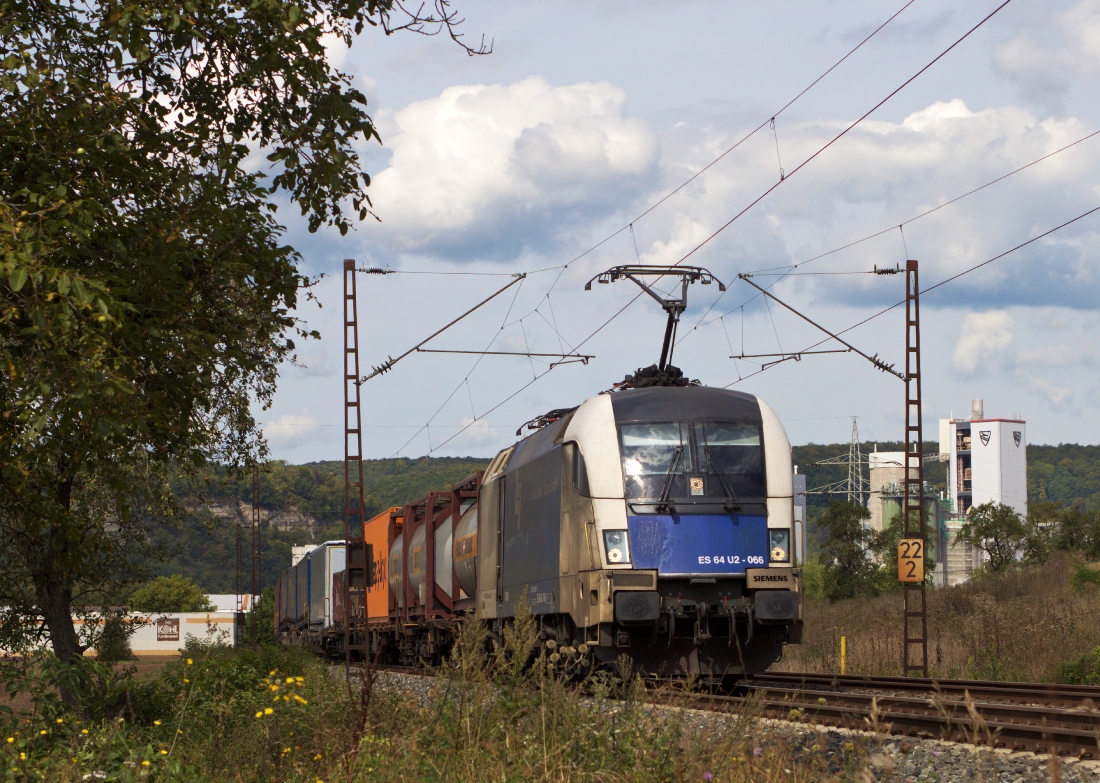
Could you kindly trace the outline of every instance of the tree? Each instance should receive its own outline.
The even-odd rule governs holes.
[[[872,534],[864,525],[864,521],[870,518],[869,510],[859,504],[834,501],[816,521],[816,525],[823,535],[819,557],[824,565],[825,596],[833,601],[876,592],[875,582],[878,568],[868,557]]]
[[[1024,548],[1028,532],[1026,526],[1018,513],[1010,507],[999,503],[990,502],[970,508],[966,521],[961,527],[958,534],[959,539],[984,551],[988,559],[988,570],[993,573],[1005,572],[1013,563],[1017,562]]]
[[[204,612],[213,611],[217,608],[209,601],[205,593],[193,579],[180,575],[158,577],[152,581],[138,587],[131,595],[128,603],[131,610],[146,613],[194,612]]]
[[[1091,559],[1100,558],[1100,509],[1089,511],[1081,501],[1075,501],[1069,507],[1058,509],[1053,534],[1053,546],[1061,550],[1081,552]]]
[[[1028,506],[1027,517],[1023,520],[1025,532],[1022,548],[1022,559],[1027,562],[1038,563],[1044,562],[1056,543],[1061,515],[1060,505],[1050,501],[1031,501]]]
[[[439,0],[436,14],[394,20],[392,0],[303,0],[295,4],[212,0],[102,0],[76,4],[62,0],[0,1],[0,372],[6,376],[0,386],[0,543],[13,568],[4,570],[0,597],[9,617],[40,617],[58,658],[75,662],[85,647],[73,626],[73,602],[118,583],[149,555],[148,526],[179,512],[166,483],[171,471],[187,476],[212,461],[237,469],[264,457],[250,405],[269,405],[281,362],[293,356],[295,338],[310,337],[291,313],[311,282],[298,272],[299,253],[283,243],[275,199],[298,206],[312,231],[329,224],[343,232],[370,214],[369,176],[360,168],[356,145],[378,137],[362,94],[326,60],[324,39],[350,40],[365,26],[446,29],[454,39],[453,16]],[[247,159],[266,153],[271,175]],[[19,621],[4,628],[41,628]],[[73,705],[79,696],[67,690],[62,696]]]

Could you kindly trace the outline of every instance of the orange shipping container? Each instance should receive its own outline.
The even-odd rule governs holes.
[[[394,538],[401,531],[403,509],[399,507],[391,507],[364,523],[363,537],[366,544],[371,545],[373,549],[373,562],[370,569],[371,583],[368,593],[367,608],[368,622],[377,622],[388,619],[391,606],[389,583],[388,559],[390,547]]]

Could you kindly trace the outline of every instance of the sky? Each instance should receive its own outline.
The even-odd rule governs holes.
[[[296,362],[285,365],[272,407],[255,411],[274,458],[296,463],[343,458],[342,260],[396,273],[359,276],[360,360],[365,370],[402,353],[510,282],[512,286],[424,347],[448,350],[580,353],[593,359],[556,364],[553,358],[416,352],[362,385],[364,457],[488,456],[515,441],[517,428],[551,409],[573,406],[659,358],[665,313],[629,281],[583,288],[597,274],[615,265],[687,263],[705,267],[728,287],[691,285],[673,360],[690,378],[758,395],[776,410],[794,444],[847,442],[855,418],[862,440],[901,440],[905,385],[853,353],[808,354],[761,370],[761,361],[730,356],[803,352],[828,336],[737,278],[743,273],[818,324],[843,334],[861,352],[904,366],[904,309],[874,315],[904,299],[905,276],[870,273],[917,259],[921,289],[1036,240],[920,297],[925,438],[937,438],[937,418],[968,415],[972,398],[983,398],[988,417],[1022,417],[1031,443],[1100,443],[1100,211],[1042,235],[1100,205],[1100,134],[1100,53],[1100,0],[1012,0],[945,55],[944,51],[1004,1],[913,0],[749,3],[742,0],[562,0],[540,3],[455,0],[467,41],[492,40],[493,54],[473,58],[445,37],[365,30],[349,48],[331,41],[327,56],[366,94],[382,140],[360,145],[376,215],[343,237],[331,229],[311,234],[289,205],[279,213],[309,275],[324,275],[296,314],[323,337],[300,345]],[[900,14],[795,102],[782,108],[903,6]],[[845,129],[897,90],[847,134]]]

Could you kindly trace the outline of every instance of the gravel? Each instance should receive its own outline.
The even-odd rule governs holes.
[[[824,728],[780,720],[757,719],[761,732],[759,741],[762,748],[774,743],[786,743],[796,758],[803,754],[806,761],[825,765],[824,773],[831,775],[840,774],[861,759],[864,772],[854,778],[861,781],[889,781],[893,783],[979,783],[1027,783],[1051,781],[1062,783],[1100,783],[1100,762],[1066,757],[1054,758],[1031,753],[977,747],[963,743],[895,737],[857,730]],[[432,677],[390,672],[377,672],[375,686],[380,692],[396,692],[404,699],[423,707],[431,703]],[[683,709],[685,728],[704,735],[719,723],[731,720],[731,716],[701,710]],[[674,709],[666,707],[653,707],[659,710]]]

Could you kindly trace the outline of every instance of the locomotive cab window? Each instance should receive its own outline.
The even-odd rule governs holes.
[[[761,426],[754,422],[661,422],[657,423],[624,423],[620,428],[625,497],[629,499],[693,499],[734,497],[738,499],[767,497]]]
[[[684,494],[684,475],[691,470],[690,429],[677,422],[665,423],[634,423],[621,425],[622,459],[626,498],[655,498],[660,496],[667,481],[671,496]]]
[[[767,495],[761,441],[761,426],[754,423],[695,423],[694,430],[700,471],[713,476],[720,473],[737,496],[754,497],[763,497]]]

